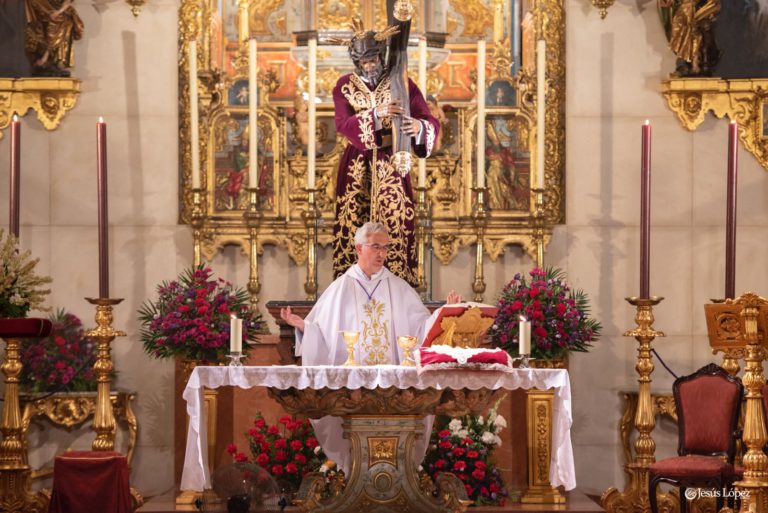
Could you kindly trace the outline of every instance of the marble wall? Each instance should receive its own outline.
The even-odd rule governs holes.
[[[579,487],[592,494],[624,483],[617,425],[621,410],[620,391],[636,389],[634,367],[636,343],[621,334],[633,325],[634,311],[623,299],[638,292],[640,123],[649,118],[654,129],[651,265],[651,292],[666,298],[656,311],[656,326],[668,335],[654,345],[675,373],[685,374],[710,361],[702,306],[709,298],[722,296],[724,280],[726,121],[709,118],[695,134],[685,131],[663,102],[659,83],[674,66],[653,3],[618,1],[604,21],[586,0],[567,0],[567,222],[556,229],[546,260],[567,270],[572,284],[585,290],[593,299],[594,313],[604,325],[604,336],[591,353],[574,356],[570,365],[574,398],[573,439]],[[115,311],[115,324],[129,335],[113,343],[118,387],[138,392],[136,407],[141,429],[131,482],[148,497],[173,489],[172,436],[173,365],[147,358],[140,344],[135,312],[160,280],[171,278],[192,262],[190,229],[177,224],[177,0],[152,0],[135,20],[125,3],[77,0],[75,4],[86,25],[85,39],[77,44],[77,76],[83,80],[81,99],[55,132],[46,132],[31,114],[23,120],[21,241],[39,257],[41,270],[54,278],[50,305],[66,307],[92,325],[93,310],[82,298],[97,294],[95,122],[102,115],[109,124],[110,250],[112,295],[126,299]],[[752,290],[765,294],[768,283],[758,252],[768,248],[768,213],[764,206],[768,189],[765,172],[750,154],[740,153],[737,291]],[[263,299],[294,299],[302,296],[305,269],[293,267],[285,251],[267,247],[261,262]],[[442,297],[452,288],[471,298],[473,253],[465,248],[448,269],[435,264],[435,297]],[[36,429],[32,435],[33,465],[39,465],[67,446],[88,447],[93,436],[87,432],[64,436]],[[528,269],[532,261],[515,247],[486,270],[489,302],[514,273]],[[213,263],[221,276],[246,285],[247,261],[237,248],[227,248]],[[655,433],[661,455],[673,453],[676,441],[674,427],[664,422]],[[8,179],[0,178],[0,225],[7,225]],[[669,391],[672,377],[657,364],[653,387],[657,392]],[[320,287],[331,282],[329,253],[321,250]],[[0,168],[8,169],[8,136],[0,140]]]

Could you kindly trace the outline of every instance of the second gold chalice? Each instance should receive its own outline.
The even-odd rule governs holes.
[[[397,340],[399,347],[403,349],[404,353],[404,357],[402,363],[401,361],[401,366],[410,366],[408,367],[416,366],[416,364],[411,353],[417,344],[417,339],[413,336],[398,336]]]
[[[355,359],[354,350],[359,338],[359,332],[351,331],[341,331],[344,341],[347,347],[348,357],[346,361],[343,365],[346,366],[357,366]]]

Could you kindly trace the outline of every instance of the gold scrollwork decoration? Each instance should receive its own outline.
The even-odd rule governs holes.
[[[690,131],[695,131],[704,120],[707,113],[711,112],[718,118],[727,117],[739,124],[739,138],[745,147],[758,161],[768,171],[768,79],[734,79],[704,78],[677,78],[662,82],[662,91],[669,107],[678,117],[683,126]]]
[[[47,130],[55,130],[67,112],[73,108],[79,96],[81,84],[80,80],[68,78],[0,78],[0,139],[3,135],[2,130],[8,126],[12,120],[13,115],[24,116],[30,109],[36,112],[38,119]]]

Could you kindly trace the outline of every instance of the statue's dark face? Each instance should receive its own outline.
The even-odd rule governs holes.
[[[378,83],[381,77],[383,71],[383,67],[379,55],[377,54],[373,56],[360,58],[359,67],[362,73],[363,78],[372,83]]]

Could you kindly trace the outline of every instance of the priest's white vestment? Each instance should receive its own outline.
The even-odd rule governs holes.
[[[331,284],[321,296],[305,320],[304,332],[296,331],[296,355],[302,357],[303,366],[326,365],[343,365],[347,358],[347,349],[339,331],[355,331],[361,334],[355,350],[355,359],[359,365],[401,364],[403,352],[396,342],[398,336],[415,335],[419,341],[423,340],[425,322],[431,315],[413,288],[406,282],[385,268],[369,278],[356,263]],[[348,474],[350,465],[350,445],[347,439],[342,438],[341,418],[328,416],[313,422],[317,438],[326,455]],[[430,415],[425,421],[425,435],[416,445],[413,452],[421,462],[426,451],[433,419]]]

